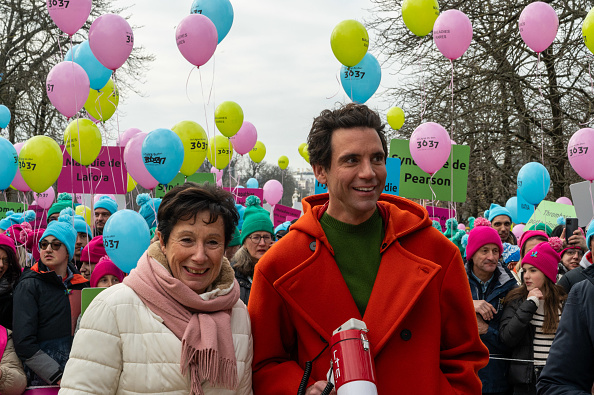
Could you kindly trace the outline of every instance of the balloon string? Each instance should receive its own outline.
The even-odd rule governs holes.
[[[190,77],[193,71],[194,71],[194,67],[192,67],[188,75],[186,83],[186,96],[190,103],[194,104],[191,99],[188,92],[188,89]]]
[[[590,181],[589,189],[590,193],[592,206],[593,212],[593,218],[594,216],[594,200],[592,192],[592,181]]]
[[[436,194],[433,189],[432,186],[433,178],[435,173],[434,173],[432,174],[431,174],[429,186],[432,194],[432,207],[434,207],[434,203],[436,199]]]
[[[200,80],[200,84],[203,101],[204,112],[207,131],[207,134],[210,140],[211,134],[208,119],[208,115],[206,103],[204,94],[203,83],[201,72],[201,68],[198,68]],[[212,136],[212,137],[214,145],[215,145],[214,150],[210,151],[215,155],[211,155],[214,157],[214,166],[216,169],[216,140],[214,134],[214,130]],[[211,150],[211,146],[206,149]]]
[[[115,113],[116,117],[116,122],[118,138],[118,143],[120,140],[120,136],[121,136],[120,132],[119,117],[119,110],[117,106],[116,109]],[[119,99],[119,89],[117,83],[116,73],[114,72],[113,76],[114,86],[114,94],[115,96],[116,94]],[[123,172],[120,172],[122,183],[126,188],[127,186],[127,170],[126,172],[126,176],[124,176]],[[123,154],[121,148],[120,149],[120,158],[121,162],[120,165],[123,166]],[[125,192],[124,194],[124,199],[126,199]],[[114,179],[114,186],[115,184],[115,177]],[[115,97],[114,95],[114,99],[115,101]],[[127,192],[127,187],[126,190]]]
[[[451,141],[453,137],[454,133],[454,69],[453,60],[450,59],[452,75],[451,76],[451,84],[450,82],[451,90],[451,116],[450,149],[450,163],[451,189],[450,187],[451,193],[451,200],[448,205],[449,209],[453,209],[453,214],[450,214],[450,218],[456,216],[456,212],[454,204],[454,199],[453,195],[454,191],[453,161],[453,147],[451,147]]]
[[[422,111],[420,117],[420,122],[422,125],[425,112],[426,112],[427,100],[425,88],[424,75],[423,59],[422,52],[422,42],[423,41],[419,40],[418,52],[420,52],[419,57],[419,61],[421,73],[421,83],[422,93],[421,97]]]
[[[353,96],[353,89],[352,76],[351,69],[350,67],[346,70],[348,70],[350,86],[350,99],[352,103],[354,101]]]
[[[211,85],[209,93],[207,105],[209,105],[211,100],[211,98],[213,95],[213,91],[215,76],[215,57],[213,54],[213,73]]]
[[[537,69],[537,73],[539,82],[538,87],[540,95],[544,104],[545,100],[546,100],[542,91],[542,79],[540,73],[540,66],[541,54],[542,53],[538,52],[538,57],[536,69]],[[541,159],[543,166],[544,164],[544,134],[543,121],[544,113],[541,119]],[[543,174],[543,189],[544,187],[544,172]]]
[[[338,88],[336,92],[331,96],[330,97],[326,97],[326,99],[330,99],[335,97],[340,91],[341,84],[340,81],[340,68],[339,70],[335,76],[338,86]]]
[[[590,86],[593,94],[594,94],[594,84],[592,76],[591,69],[592,56],[589,56],[590,59],[588,63],[588,70],[590,82]],[[580,126],[582,126],[590,124],[592,122],[593,118],[590,118],[587,122],[583,123],[579,123]]]

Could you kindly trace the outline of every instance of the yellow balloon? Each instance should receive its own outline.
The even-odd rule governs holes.
[[[352,67],[358,64],[363,58],[367,52],[369,44],[369,37],[366,28],[359,22],[355,20],[344,20],[337,25],[332,32],[330,41],[332,50],[339,62],[348,67]]]
[[[588,49],[594,54],[594,7],[588,13],[583,23],[582,28],[582,34],[584,42]]]
[[[119,103],[119,94],[112,79],[110,78],[106,85],[99,90],[90,89],[90,92],[87,100],[84,106],[87,112],[95,119],[101,121],[105,121],[111,118],[115,112]]]
[[[181,121],[174,126],[171,130],[175,132],[179,137],[183,144],[184,150],[184,160],[181,167],[180,172],[186,176],[191,176],[197,171],[204,161],[206,157],[208,142],[208,138],[206,132],[198,123],[191,121]]]
[[[222,135],[229,138],[235,135],[239,130],[243,124],[244,116],[242,108],[236,103],[232,101],[224,101],[215,110],[215,125]]]
[[[278,160],[278,162],[279,168],[283,170],[287,168],[289,164],[289,159],[288,157],[283,155]]]
[[[34,192],[41,193],[46,191],[49,187],[55,183],[62,169],[63,161],[62,151],[57,143],[49,137],[41,135],[33,137],[26,141],[21,150],[19,156],[19,168],[25,182]]]
[[[127,175],[127,192],[131,192],[137,186],[137,182],[131,177],[129,173]]]
[[[208,149],[208,159],[211,164],[216,168],[220,170],[224,169],[229,163],[232,157],[233,153],[233,148],[229,139],[223,136],[217,135],[209,140]]]
[[[96,159],[100,152],[102,145],[102,138],[99,129],[94,122],[88,119],[78,119],[71,122],[67,127],[64,134],[64,141],[66,149],[72,158],[77,162],[85,166],[90,164]]]
[[[303,156],[303,149],[307,147],[307,143],[303,143],[298,147],[298,151],[301,156]]]
[[[264,144],[260,141],[257,141],[254,147],[249,153],[250,158],[256,163],[260,163],[264,158],[266,154],[266,148]]]
[[[435,21],[439,15],[439,5],[437,0],[403,0],[402,7],[402,14],[404,22],[408,29],[417,36],[422,37],[430,33],[433,29]]]
[[[85,222],[90,226],[91,226],[92,215],[91,211],[89,207],[82,205],[80,205],[75,208],[75,214],[79,215],[84,217]]]
[[[302,156],[309,164],[309,155],[308,151],[307,146],[302,150]]]
[[[400,129],[403,125],[405,121],[405,115],[403,110],[399,107],[393,107],[388,110],[387,115],[387,121],[390,126],[394,129],[396,130]]]

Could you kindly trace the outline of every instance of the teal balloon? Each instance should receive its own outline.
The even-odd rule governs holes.
[[[530,162],[523,166],[518,173],[517,180],[517,186],[518,192],[525,201],[536,206],[545,198],[549,191],[550,185],[550,175],[547,169],[541,164],[537,162]]]
[[[7,139],[0,137],[0,190],[5,190],[9,188],[16,174],[18,167],[18,155],[16,150],[14,146]]]
[[[9,109],[4,105],[0,105],[0,129],[3,129],[7,127],[11,119],[11,114]]]
[[[177,134],[168,129],[161,128],[152,131],[147,135],[142,144],[142,158],[145,166],[149,173],[160,183],[165,185],[172,181],[179,171],[183,163],[184,157],[184,149],[182,141]]]
[[[511,213],[512,217],[512,222],[516,224],[519,223],[517,219],[517,198],[516,196],[509,198],[506,203],[505,208]]]
[[[349,68],[343,65],[341,68],[340,76],[343,89],[352,101],[361,104],[365,103],[375,93],[379,86],[381,81],[381,68],[379,63],[375,57],[368,52],[358,64]]]
[[[112,75],[112,71],[104,66],[97,60],[90,47],[88,40],[83,41],[78,47],[74,53],[74,62],[81,66],[88,75],[91,89],[98,90],[102,89],[108,82]]]
[[[75,54],[80,44],[77,44],[68,50],[64,58],[64,61],[74,61],[73,58],[73,54]]]
[[[233,8],[229,0],[194,0],[190,9],[191,14],[200,14],[204,15],[210,19],[216,27],[218,36],[218,44],[223,40],[230,30],[233,23],[234,15]]]
[[[128,273],[136,267],[138,261],[150,245],[150,231],[146,222],[140,214],[132,210],[125,209],[116,212],[110,216],[105,225],[103,233],[103,242],[107,255],[123,272]]]
[[[247,180],[246,185],[247,188],[257,188],[259,187],[259,183],[258,183],[257,179],[253,178],[251,178]]]

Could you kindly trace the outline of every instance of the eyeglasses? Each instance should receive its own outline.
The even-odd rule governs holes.
[[[42,250],[46,250],[49,245],[51,245],[53,251],[56,251],[60,249],[63,244],[63,243],[57,240],[51,241],[53,242],[49,242],[46,240],[42,240],[39,245],[41,249]]]
[[[571,256],[577,255],[581,257],[582,255],[583,257],[583,252],[581,250],[577,249],[570,249],[565,252],[565,254],[567,254]]]
[[[264,240],[265,243],[270,243],[272,240],[271,236],[267,235],[262,236],[260,235],[250,235],[249,237],[251,241],[255,243],[255,244],[259,244],[261,240]]]

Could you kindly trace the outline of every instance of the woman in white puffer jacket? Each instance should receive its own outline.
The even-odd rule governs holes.
[[[252,394],[251,373],[253,347],[249,317],[244,304],[239,299],[239,288],[232,269],[224,255],[225,247],[231,239],[238,219],[232,196],[223,190],[212,187],[187,183],[173,189],[164,197],[158,212],[158,242],[153,243],[123,283],[111,287],[97,296],[84,314],[62,379],[60,394],[86,393],[91,394]]]

